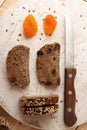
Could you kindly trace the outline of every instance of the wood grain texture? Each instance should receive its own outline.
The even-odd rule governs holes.
[[[0,15],[2,15],[11,5],[15,4],[18,0],[3,0],[5,1],[1,4],[0,11]]]
[[[29,128],[28,128],[15,120],[11,117],[0,107],[0,117],[3,116],[5,120],[6,119],[9,123],[10,127],[11,130],[35,130],[37,129]],[[6,0],[2,7],[0,9],[0,15],[1,15],[12,5],[19,0]],[[81,125],[76,127],[77,128],[71,128],[68,130],[87,130],[87,123],[85,123]],[[65,6],[65,2],[63,0],[63,6]],[[84,3],[85,3],[85,2],[84,1]]]
[[[76,69],[72,68],[66,68],[65,71],[65,85],[64,100],[64,118],[65,124],[69,126],[73,126],[76,122],[77,118],[75,114],[75,108],[76,96],[75,92],[74,81],[76,73]]]
[[[39,130],[34,128],[28,127],[26,126],[17,121],[10,116],[8,116],[10,115],[6,112],[0,107],[0,124],[7,126],[10,130]]]

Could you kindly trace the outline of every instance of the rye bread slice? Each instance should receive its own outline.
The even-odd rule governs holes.
[[[40,49],[37,53],[37,61],[36,65],[37,75],[39,81],[47,86],[57,87],[60,83],[60,71],[59,67],[60,51],[60,45],[57,43],[53,43],[55,44],[47,44]]]
[[[26,46],[22,45],[18,45],[14,47],[9,51],[6,62],[7,74],[9,81],[11,85],[12,86],[17,87],[15,86],[19,87],[24,88],[29,85],[30,81],[29,70],[29,57],[30,49]]]
[[[51,114],[57,112],[59,106],[56,104],[51,106],[46,106],[38,107],[40,106],[36,107],[22,107],[21,109],[23,114],[26,115],[33,115],[31,116],[36,115],[46,115]]]
[[[41,106],[52,105],[56,103],[58,103],[58,99],[59,99],[58,95],[54,94],[50,95],[38,96],[31,97],[28,97],[24,96],[19,99],[19,103],[21,107],[26,106],[31,107],[34,106],[32,107],[37,106]]]

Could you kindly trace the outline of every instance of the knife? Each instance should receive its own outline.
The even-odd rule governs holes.
[[[64,91],[64,121],[67,126],[72,126],[76,123],[77,119],[75,112],[75,107],[76,97],[74,85],[74,81],[76,73],[76,69],[74,67],[74,44],[73,33],[72,28],[69,17],[67,14],[65,17],[66,33],[66,45],[65,49],[66,47],[65,52],[65,76]]]

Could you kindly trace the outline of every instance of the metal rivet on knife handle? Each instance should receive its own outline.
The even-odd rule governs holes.
[[[70,73],[69,75],[68,73],[68,77],[71,78],[74,76]]]
[[[72,95],[72,91],[70,89],[68,92],[69,95]]]

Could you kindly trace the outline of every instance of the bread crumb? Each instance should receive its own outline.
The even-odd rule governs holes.
[[[11,13],[11,16],[13,16],[13,13]]]
[[[78,102],[77,98],[76,101],[77,102]]]
[[[22,36],[21,32],[18,36]]]
[[[41,33],[41,37],[43,34],[44,33]]]
[[[21,8],[25,9],[27,8],[23,7]]]
[[[38,39],[41,40],[41,38]]]
[[[35,12],[35,10],[32,10],[32,12]]]
[[[19,41],[19,39],[16,40]]]
[[[62,99],[60,102],[61,103],[63,103]]]
[[[52,12],[55,13],[57,11],[55,10]]]
[[[86,29],[84,26],[83,29]]]
[[[57,16],[55,16],[55,19],[57,19]]]
[[[80,14],[80,17],[82,17],[82,14]]]
[[[51,10],[51,8],[48,9]]]
[[[21,122],[19,122],[19,125],[21,125]]]
[[[65,4],[66,3],[62,2],[62,5],[65,6]]]
[[[14,25],[14,23],[11,24]]]
[[[32,10],[28,10],[28,13],[32,12],[30,11]]]
[[[6,29],[6,32],[8,32],[8,29]]]

